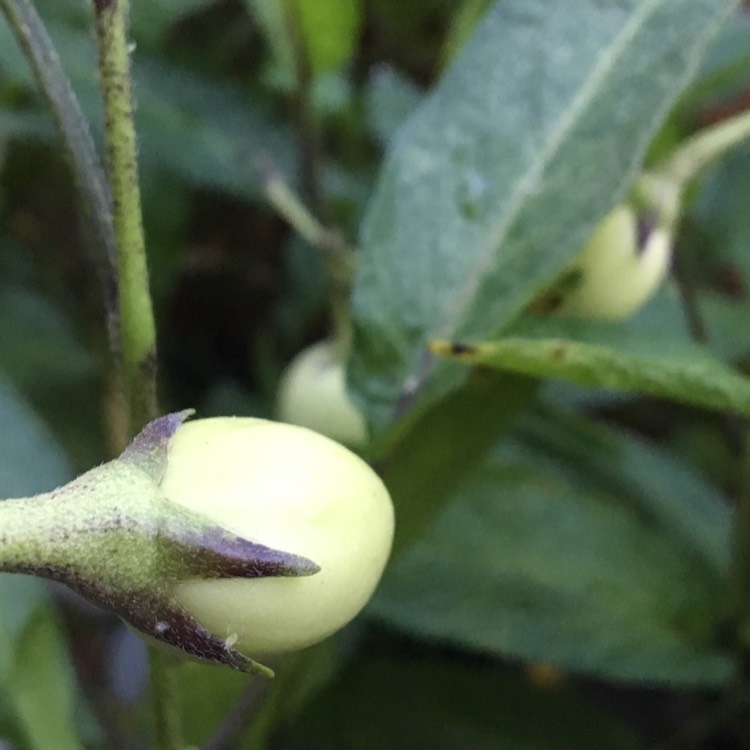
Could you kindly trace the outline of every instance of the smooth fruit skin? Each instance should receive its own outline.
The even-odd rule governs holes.
[[[589,241],[576,258],[572,267],[581,274],[578,284],[566,294],[556,312],[564,315],[593,319],[617,321],[628,318],[643,306],[655,293],[668,272],[671,255],[671,236],[667,230],[658,226],[650,232],[643,247],[638,247],[637,213],[629,206],[624,204],[617,207],[602,220]]]
[[[175,598],[204,627],[223,638],[241,652],[254,657],[300,649],[324,639],[350,621],[368,601],[378,583],[390,553],[394,523],[392,503],[384,485],[371,468],[357,456],[334,441],[304,428],[257,419],[228,417],[192,421],[182,425],[170,441],[168,466],[160,487],[168,499],[201,513],[233,533],[273,548],[304,556],[320,565],[320,573],[300,578],[269,578],[189,581],[176,586]]]
[[[367,441],[367,429],[363,417],[354,405],[346,392],[344,363],[333,340],[324,340],[305,349],[294,358],[283,375],[279,386],[277,416],[281,421],[306,427],[329,437],[345,445],[356,448],[364,446]]]

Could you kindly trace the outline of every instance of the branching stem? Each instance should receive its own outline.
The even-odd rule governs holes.
[[[341,232],[326,226],[305,206],[303,202],[275,169],[267,166],[264,170],[263,187],[266,198],[279,215],[287,221],[294,230],[309,243],[322,251],[329,276],[333,284],[333,292],[331,296],[331,316],[334,339],[340,344],[344,358],[349,349],[351,334],[351,324],[349,306],[349,295],[354,267],[354,252],[347,244]]]

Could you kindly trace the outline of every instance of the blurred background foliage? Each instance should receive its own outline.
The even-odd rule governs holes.
[[[531,404],[501,441],[499,419],[471,444],[473,471],[454,485],[435,457],[453,455],[455,422],[432,415],[424,434],[385,472],[400,489],[438,463],[433,481],[450,489],[445,509],[395,561],[366,616],[331,641],[279,662],[277,679],[263,684],[223,669],[188,663],[182,665],[184,712],[188,742],[208,748],[487,748],[551,750],[570,748],[745,748],[750,742],[747,677],[736,669],[747,657],[729,628],[728,580],[732,500],[738,489],[742,428],[735,418],[657,399],[549,382],[533,392],[508,380],[487,393]],[[320,0],[298,3],[293,27],[282,0],[164,0],[132,3],[130,16],[145,228],[159,335],[161,396],[164,411],[193,406],[201,414],[272,415],[278,377],[295,352],[328,333],[331,282],[321,253],[292,231],[264,197],[268,175],[281,176],[325,225],[336,228],[354,246],[382,161],[406,121],[453,60],[491,3],[486,0]],[[6,23],[0,23],[0,496],[45,490],[111,456],[121,443],[117,381],[109,355],[96,264],[54,123]],[[0,579],[0,736],[10,748],[143,748],[150,719],[143,647],[123,626],[64,591],[7,575]],[[744,371],[750,366],[750,211],[750,147],[740,147],[692,188],[679,229],[673,278],[643,312],[623,326],[637,335],[701,341],[720,361]],[[652,141],[647,160],[655,161],[689,133],[750,107],[750,14],[740,10],[711,45],[699,71]],[[37,0],[37,5],[100,144],[101,120],[90,12],[85,0]],[[463,400],[442,412],[460,414]]]

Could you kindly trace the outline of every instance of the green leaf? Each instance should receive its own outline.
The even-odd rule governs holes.
[[[287,87],[292,86],[296,77],[294,56],[288,25],[289,21],[296,20],[299,34],[304,45],[308,63],[313,74],[317,74],[337,70],[350,60],[359,32],[361,9],[361,0],[317,0],[313,3],[302,0],[245,0],[247,7],[263,30],[272,52],[273,78]]]
[[[23,747],[32,750],[77,750],[83,747],[75,732],[74,711],[81,699],[76,687],[59,626],[49,603],[46,588],[40,580],[24,576],[0,574],[0,694],[17,732],[24,738]]]
[[[76,737],[73,716],[74,705],[79,699],[63,641],[43,584],[40,580],[20,575],[0,574],[0,692],[11,707],[18,729],[30,750],[77,750],[83,746]],[[4,380],[0,379],[0,412],[3,416],[0,426],[0,497],[51,489],[69,478],[69,470],[65,457],[43,424],[28,406]]]
[[[52,383],[78,379],[93,374],[93,359],[78,339],[72,327],[60,309],[43,296],[34,290],[20,285],[0,284],[0,351],[2,355],[0,370],[6,372],[18,383],[43,382]]]
[[[393,552],[396,556],[412,543],[449,500],[460,484],[480,463],[487,451],[512,424],[529,401],[536,388],[536,383],[532,379],[477,371],[461,388],[447,396],[417,421],[409,432],[400,439],[397,452],[383,458],[383,478],[394,502],[397,518]]]
[[[750,311],[746,300],[732,298],[701,289],[695,301],[699,314],[703,321],[708,339],[705,345],[717,359],[727,363],[739,363],[750,350],[750,338],[747,333],[746,324]],[[640,336],[651,339],[672,339],[674,347],[680,342],[689,347],[696,343],[688,329],[684,305],[680,298],[678,289],[673,285],[665,285],[637,315],[621,324],[634,337]],[[714,245],[704,245],[703,248],[713,261],[719,257],[719,253],[714,253]],[[709,270],[702,271],[705,280],[712,278]],[[680,244],[681,251],[687,252],[687,237],[685,243]]]
[[[294,99],[300,86],[305,85],[311,114],[315,120],[347,112],[353,105],[354,92],[347,71],[347,64],[353,60],[361,21],[361,0],[319,0],[315,2],[304,0],[245,0],[245,4],[265,36],[269,54],[261,80],[270,89],[279,91],[287,98]],[[327,195],[337,194],[348,199],[347,191],[335,188],[336,175],[328,174],[326,181]]]
[[[371,130],[382,144],[388,144],[409,116],[414,112],[422,97],[422,93],[415,83],[402,76],[394,67],[384,64],[379,66],[372,72],[367,84],[365,103],[368,122]]]
[[[286,123],[277,121],[266,104],[260,97],[252,99],[239,88],[225,82],[213,81],[197,74],[178,69],[153,58],[135,57],[135,87],[137,98],[136,123],[139,128],[141,149],[146,162],[163,165],[173,173],[194,184],[207,185],[248,198],[257,198],[260,187],[259,175],[264,164],[269,162],[286,177],[293,174],[294,141],[292,132]]]
[[[70,470],[64,453],[49,432],[46,426],[6,380],[0,377],[0,448],[0,497],[23,496],[50,490],[70,479]]]
[[[4,148],[8,139],[22,137],[26,139],[50,140],[54,132],[52,126],[47,117],[38,112],[22,112],[10,111],[3,109],[0,113],[0,143]]]
[[[298,0],[297,4],[299,11],[300,30],[306,45],[310,64],[314,72],[329,71],[340,67],[350,60],[359,31],[361,8],[360,0],[319,0],[308,2]]]
[[[273,680],[258,682],[244,674],[232,670],[218,669],[213,665],[183,660],[178,664],[183,734],[191,747],[211,746],[210,739],[226,719],[228,714],[238,703],[247,706],[251,701],[254,706],[252,721],[239,742],[239,738],[230,747],[253,749],[266,748],[276,744],[271,739],[277,733],[280,725],[289,723],[322,685],[330,681],[342,658],[334,640],[330,639],[320,644],[288,655],[274,664],[275,676]]]
[[[211,186],[247,198],[257,198],[260,192],[259,168],[269,161],[293,182],[294,139],[290,127],[276,119],[262,96],[251,97],[237,86],[176,67],[155,57],[136,53],[133,59],[134,86],[136,101],[136,120],[143,169],[161,167],[194,184]],[[95,131],[101,130],[101,105],[96,75],[96,53],[90,30],[72,28],[58,21],[48,24],[48,30],[85,113]],[[0,24],[0,65],[8,78],[23,83],[30,91],[35,89],[33,78],[6,24]]]
[[[461,49],[483,15],[491,4],[492,0],[464,0],[460,4],[454,15],[443,49],[443,59],[449,63]]]
[[[129,10],[131,35],[140,45],[145,43],[154,46],[168,32],[169,28],[185,17],[202,9],[210,7],[213,0],[161,0],[157,3],[133,3]]]
[[[82,206],[82,213],[86,216],[90,241],[93,246],[98,246],[102,254],[98,261],[105,298],[116,288],[116,242],[112,216],[110,191],[90,130],[68,78],[62,68],[59,58],[43,21],[30,0],[4,3],[8,24],[13,30],[17,45],[21,49],[56,122],[59,137],[63,141],[68,161],[73,173]],[[108,324],[114,327],[114,312],[108,311]]]
[[[40,607],[29,620],[15,645],[16,650],[14,667],[11,677],[13,699],[20,722],[28,739],[28,746],[34,750],[83,750],[83,744],[77,737],[73,715],[76,693],[73,674],[65,652],[65,646],[57,624],[49,607]]]
[[[624,195],[658,126],[699,63],[704,49],[736,4],[733,0],[624,0],[615,4],[586,0],[550,4],[544,0],[504,0],[495,4],[441,82],[400,132],[387,159],[362,226],[353,300],[355,339],[351,368],[352,384],[377,434],[387,429],[405,395],[421,392],[421,408],[455,386],[461,375],[425,360],[424,344],[434,338],[485,340],[510,322],[567,264],[605,213]]]
[[[316,700],[285,742],[279,746],[284,750],[319,748],[357,750],[367,750],[429,748],[433,750],[596,750],[635,750],[641,746],[625,728],[575,697],[559,691],[534,688],[518,677],[500,674],[494,666],[463,663],[433,654],[422,656],[378,656],[355,662],[339,681]]]
[[[513,327],[504,339],[476,344],[434,342],[432,348],[434,352],[474,365],[482,365],[541,378],[548,377],[562,379],[579,385],[638,392],[685,402],[692,405],[750,415],[750,380],[734,372],[702,346],[671,337],[642,335],[617,325],[583,320],[543,319],[529,319]]]
[[[726,26],[710,46],[695,82],[691,85],[686,98],[688,103],[705,105],[707,98],[716,101],[729,98],[744,89],[750,69],[750,15],[745,10],[736,14],[731,23]]]
[[[270,54],[270,77],[278,84],[285,88],[292,88],[295,77],[293,55],[284,13],[284,0],[245,0],[245,6],[263,32]]]
[[[187,742],[197,747],[205,742],[216,730],[247,684],[248,676],[242,673],[226,669],[217,669],[214,665],[182,660],[174,668],[179,669],[180,697],[181,701],[180,712],[183,718],[183,731]]]
[[[700,186],[693,213],[694,219],[702,229],[702,235],[710,240],[710,244],[694,249],[696,253],[702,251],[704,257],[699,257],[703,267],[709,267],[717,277],[717,263],[732,264],[745,282],[750,278],[750,261],[747,250],[747,236],[750,229],[750,220],[743,208],[741,194],[750,188],[750,145],[742,144],[731,152],[727,158],[713,168],[710,175]]]
[[[286,656],[272,683],[268,688],[265,701],[255,715],[242,747],[251,750],[276,746],[275,738],[278,736],[280,727],[289,725],[321,689],[331,681],[339,672],[346,655],[334,638],[308,648]]]
[[[486,653],[548,663],[568,670],[639,682],[662,682],[712,686],[726,683],[731,671],[731,656],[719,647],[717,633],[723,610],[731,522],[720,493],[683,465],[656,449],[581,418],[554,411],[530,419],[462,488],[428,534],[389,571],[370,608],[385,621],[418,636]]]

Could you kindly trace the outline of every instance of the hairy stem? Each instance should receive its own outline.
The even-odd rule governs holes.
[[[149,289],[138,179],[137,152],[133,113],[128,44],[126,34],[127,0],[93,0],[96,34],[98,46],[100,82],[103,100],[108,175],[112,199],[120,306],[120,344],[131,435],[157,415],[155,378],[156,363],[155,327]]]
[[[21,572],[42,575],[44,570],[61,565],[60,552],[56,531],[56,508],[62,507],[54,493],[48,492],[33,497],[13,498],[0,502],[0,517],[2,521],[0,535],[0,571],[15,573]]]

